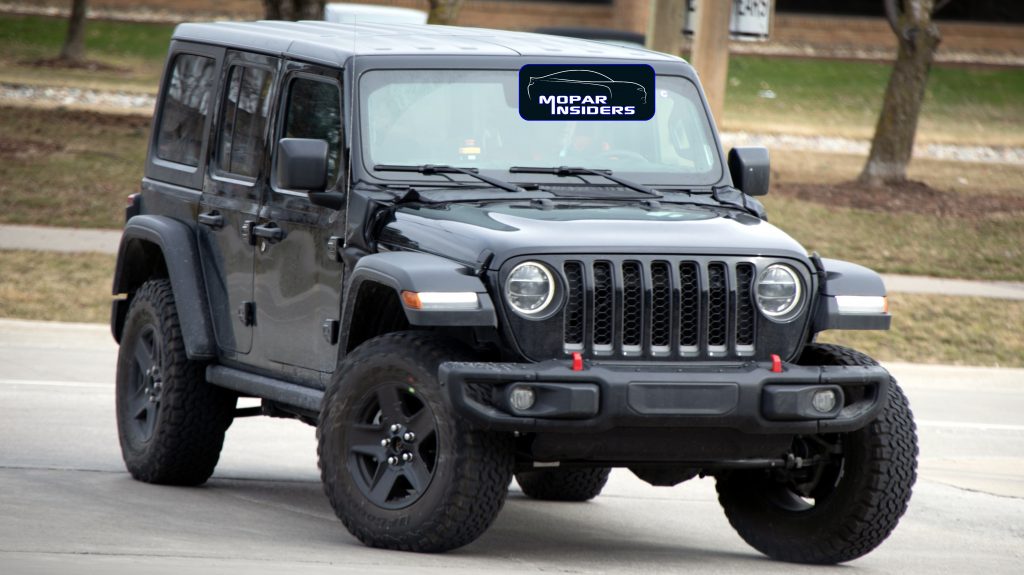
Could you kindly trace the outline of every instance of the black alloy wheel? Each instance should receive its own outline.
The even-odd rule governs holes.
[[[152,438],[160,405],[163,383],[159,362],[160,352],[159,338],[153,325],[147,324],[142,330],[134,350],[129,378],[133,387],[128,402],[129,424],[132,428],[133,434],[139,441],[146,442]]]
[[[348,435],[348,468],[359,490],[374,504],[385,509],[402,509],[416,502],[427,490],[433,478],[438,456],[438,436],[433,412],[429,406],[416,395],[414,388],[395,381],[382,385],[364,396],[361,407]]]

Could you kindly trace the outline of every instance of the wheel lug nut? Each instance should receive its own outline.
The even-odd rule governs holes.
[[[392,424],[389,429],[391,433],[398,433],[401,429],[401,425],[397,424]]]
[[[398,465],[399,461],[398,457],[393,456],[389,456],[387,459],[387,463],[393,466]]]
[[[403,452],[401,456],[402,461],[404,462],[408,462],[412,461],[414,455],[410,452]]]
[[[402,437],[405,442],[414,442],[415,440],[415,435],[413,432],[409,431],[404,433]]]
[[[387,448],[390,444],[390,440],[386,438],[385,438],[381,440],[380,445],[385,448]]]

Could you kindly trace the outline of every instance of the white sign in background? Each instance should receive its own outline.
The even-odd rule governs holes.
[[[751,40],[767,40],[769,35],[774,4],[774,0],[732,0],[732,12],[730,18],[730,34],[734,39]],[[684,34],[692,35],[697,23],[696,11],[699,0],[687,0],[687,9],[685,13]],[[714,2],[723,0],[704,0]]]

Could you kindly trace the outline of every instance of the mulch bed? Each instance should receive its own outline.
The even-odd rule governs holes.
[[[882,212],[907,212],[940,217],[951,217],[969,219],[982,219],[1009,212],[1024,212],[1024,197],[1020,196],[989,194],[970,194],[937,190],[922,182],[910,181],[900,184],[876,187],[866,186],[854,181],[837,184],[816,184],[792,183],[773,186],[773,193],[830,206],[836,206]]]
[[[0,136],[0,158],[10,157],[21,158],[42,155],[47,155],[64,150],[64,145],[60,143],[40,140],[4,138]]]

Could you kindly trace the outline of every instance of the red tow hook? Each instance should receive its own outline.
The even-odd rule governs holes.
[[[781,359],[779,355],[775,354],[771,354],[771,362],[772,360],[771,372],[775,373],[779,373],[783,372]]]
[[[583,371],[583,360],[581,352],[572,352],[572,371]]]

